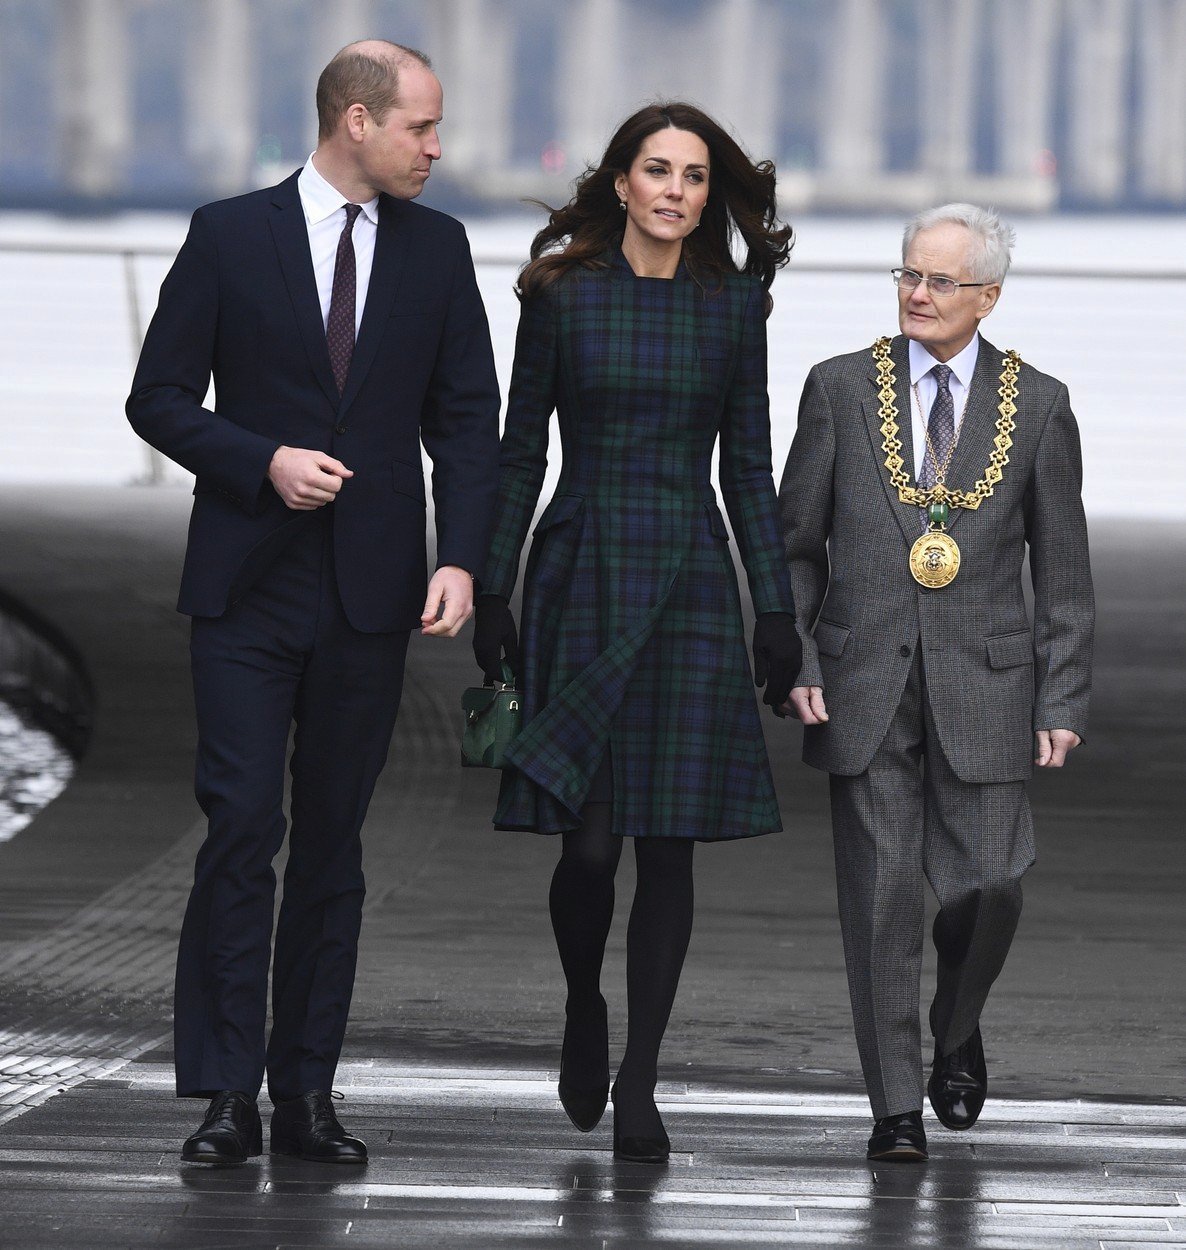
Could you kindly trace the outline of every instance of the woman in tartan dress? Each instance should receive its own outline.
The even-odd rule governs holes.
[[[589,1132],[601,1119],[609,1094],[608,1021],[599,981],[623,836],[634,838],[638,880],[627,936],[628,1039],[613,1091],[615,1152],[621,1157],[661,1162],[670,1148],[654,1099],[658,1055],[690,935],[693,908],[692,853],[696,840],[736,839],[781,829],[744,643],[739,595],[725,527],[710,480],[712,453],[720,436],[720,482],[758,615],[754,640],[755,678],[774,709],[785,701],[800,663],[790,587],[780,542],[771,465],[766,369],[767,289],[789,253],[791,230],[776,221],[773,168],[754,164],[716,123],[691,105],[649,105],[622,124],[601,161],[536,238],[520,281],[522,308],[502,449],[500,497],[475,628],[475,654],[488,678],[496,677],[504,652],[523,689],[524,729],[510,746],[495,827],[562,834],[563,848],[551,887],[551,915],[568,989],[560,1081],[560,1098],[575,1126]],[[535,529],[525,577],[521,655],[508,603],[545,473],[549,418],[558,412],[564,460],[557,490]],[[740,270],[729,248],[735,230],[748,250]]]

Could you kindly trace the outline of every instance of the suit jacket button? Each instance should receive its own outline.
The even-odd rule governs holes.
[[[339,435],[344,435],[347,431],[347,427],[340,425],[335,426],[335,433]]]
[[[900,646],[900,655],[904,658],[911,656],[911,649],[908,645],[904,644]]]

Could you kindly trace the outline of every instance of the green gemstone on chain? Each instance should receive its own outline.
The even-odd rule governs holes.
[[[931,525],[939,527],[944,527],[947,522],[949,514],[949,507],[947,503],[943,501],[928,504],[928,519]]]

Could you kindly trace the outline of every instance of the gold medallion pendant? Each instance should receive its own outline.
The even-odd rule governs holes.
[[[946,532],[931,530],[920,536],[914,543],[910,552],[909,562],[911,573],[918,583],[932,589],[944,587],[954,580],[959,570],[960,562],[960,551],[954,540]]]

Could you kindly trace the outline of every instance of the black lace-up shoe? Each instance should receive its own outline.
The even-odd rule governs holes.
[[[873,1133],[869,1140],[867,1154],[869,1160],[909,1162],[924,1161],[928,1158],[926,1138],[920,1109],[875,1120]]]
[[[260,1116],[254,1099],[241,1091],[220,1091],[212,1097],[201,1127],[184,1142],[181,1152],[181,1161],[219,1166],[233,1166],[245,1163],[248,1158],[262,1154],[262,1128]]]
[[[334,1113],[331,1093],[324,1091],[311,1091],[298,1098],[277,1104],[272,1115],[270,1133],[270,1150],[272,1154],[294,1156],[313,1162],[361,1165],[368,1162],[367,1147],[362,1141],[347,1134]]]
[[[978,1026],[968,1039],[947,1056],[940,1056],[937,1044],[932,1072],[927,1085],[928,1097],[936,1116],[945,1127],[954,1130],[968,1130],[976,1123],[985,1102],[988,1082],[986,1064],[980,1031]]]

